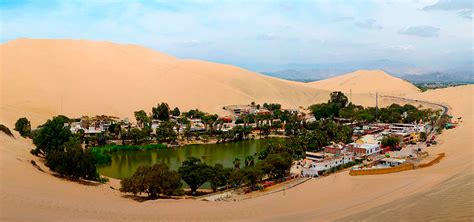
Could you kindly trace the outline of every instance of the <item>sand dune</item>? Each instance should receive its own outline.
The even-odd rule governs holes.
[[[408,82],[390,75],[380,70],[360,70],[358,71],[335,77],[328,79],[307,83],[315,88],[332,91],[337,90],[348,93],[352,90],[352,93],[357,94],[374,94],[377,92],[384,95],[405,95],[419,92],[419,88]]]
[[[27,116],[35,126],[53,115],[62,114],[72,116],[106,114],[122,117],[133,117],[133,112],[140,109],[150,111],[151,107],[162,101],[168,102],[172,106],[177,106],[184,110],[196,108],[214,113],[223,113],[222,106],[233,104],[248,104],[253,101],[260,103],[267,102],[277,102],[287,107],[306,106],[315,102],[328,100],[328,92],[316,89],[301,83],[272,78],[232,66],[200,61],[177,59],[149,49],[133,45],[123,45],[106,42],[67,40],[45,40],[19,39],[0,45],[1,110],[0,121],[10,126],[18,117]]]

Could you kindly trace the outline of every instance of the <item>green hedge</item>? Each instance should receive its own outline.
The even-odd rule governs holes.
[[[95,156],[96,164],[97,165],[105,165],[110,163],[111,161],[111,157],[110,153],[121,151],[144,151],[162,149],[166,148],[167,146],[163,144],[148,144],[146,145],[139,145],[141,146],[135,145],[108,145],[90,148],[90,152]]]

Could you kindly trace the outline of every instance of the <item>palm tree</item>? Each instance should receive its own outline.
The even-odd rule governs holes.
[[[239,158],[235,158],[233,162],[234,166],[234,168],[239,169],[240,169],[241,160]]]
[[[250,155],[246,157],[245,161],[245,165],[246,167],[250,167],[254,166],[255,162],[255,160],[253,156]]]

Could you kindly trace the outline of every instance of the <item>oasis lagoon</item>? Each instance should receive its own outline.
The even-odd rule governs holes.
[[[249,140],[236,142],[216,144],[208,144],[192,145],[148,151],[122,151],[111,153],[112,160],[110,165],[102,166],[97,169],[99,173],[106,176],[118,179],[123,179],[132,176],[139,166],[149,166],[161,162],[167,164],[171,170],[177,170],[188,157],[194,157],[198,158],[212,166],[219,163],[226,167],[233,167],[233,161],[238,157],[241,161],[241,166],[243,166],[247,156],[256,154],[264,149],[269,142],[283,140],[276,138],[271,139]],[[256,162],[259,159],[255,158]]]

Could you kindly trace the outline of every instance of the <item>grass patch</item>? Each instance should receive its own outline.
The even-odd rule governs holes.
[[[105,165],[110,163],[111,161],[111,157],[110,153],[121,151],[147,151],[152,150],[165,149],[167,146],[163,144],[157,144],[135,145],[114,145],[110,144],[112,145],[107,145],[98,147],[94,147],[90,148],[90,152],[95,156],[96,160],[96,165]]]

